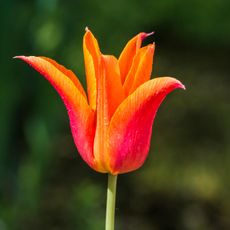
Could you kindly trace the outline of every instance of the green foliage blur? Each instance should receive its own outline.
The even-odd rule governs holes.
[[[50,85],[37,73],[19,60],[11,59],[16,55],[39,55],[51,57],[74,71],[85,86],[85,80],[82,47],[82,40],[85,26],[89,27],[98,39],[103,52],[118,56],[127,41],[140,31],[155,31],[155,35],[147,39],[147,43],[156,41],[156,48],[153,71],[153,77],[169,75],[177,78],[185,84],[187,91],[178,90],[169,95],[158,112],[153,129],[151,148],[148,158],[143,167],[135,172],[118,176],[116,220],[117,230],[230,230],[230,135],[229,76],[230,28],[230,1],[226,0],[160,0],[152,1],[126,0],[107,1],[93,0],[0,0],[0,7],[0,181],[0,230],[77,230],[100,230],[104,228],[106,189],[107,178],[105,174],[99,174],[90,169],[79,157],[71,136],[67,114],[60,98]]]

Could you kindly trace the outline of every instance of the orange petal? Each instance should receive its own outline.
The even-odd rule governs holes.
[[[140,167],[144,162],[147,156],[149,149],[153,122],[157,111],[161,103],[167,94],[176,88],[185,88],[177,79],[166,77],[162,78],[157,78],[149,81],[140,86],[134,93],[127,97],[117,109],[111,120],[109,128],[109,147],[111,158],[111,173],[116,174],[132,171]]]
[[[109,172],[109,159],[107,141],[108,128],[110,120],[114,112],[118,106],[124,98],[124,94],[120,78],[119,67],[118,62],[116,58],[112,56],[102,55],[101,57],[100,74],[97,79],[97,118],[95,138],[94,145],[94,152],[95,160],[99,166],[102,172]]]
[[[63,67],[52,60],[42,57],[36,57],[32,56],[28,57],[22,56],[18,56],[18,58],[26,62],[45,77],[57,91],[61,97],[67,109],[70,121],[71,130],[74,138],[75,143],[81,156],[92,168],[96,169],[95,167],[93,152],[93,143],[95,131],[95,114],[89,106],[82,90],[82,86],[80,85],[79,81],[74,78],[74,75]]]
[[[96,83],[96,79],[98,74],[99,68],[100,51],[98,43],[96,39],[93,35],[90,30],[86,29],[86,32],[83,39],[83,48],[84,54],[85,68],[87,83],[87,89],[88,93],[89,103],[92,109],[96,110],[96,97],[97,91],[96,93],[97,88]]]
[[[45,57],[39,57],[49,62],[53,65],[60,71],[65,75],[71,79],[71,80],[77,88],[82,94],[86,99],[87,100],[86,94],[84,89],[81,84],[78,78],[71,70],[67,69],[62,65],[58,64],[57,62],[52,59]]]
[[[106,98],[108,110],[107,112],[108,114],[108,120],[110,121],[111,118],[118,106],[124,99],[125,98],[123,89],[120,77],[120,73],[118,61],[114,56],[110,55],[102,55],[101,61],[102,71],[103,71],[101,76],[100,76],[98,80],[98,84],[102,84],[104,88],[101,90],[104,90],[106,94]],[[104,81],[103,83],[100,81]]]
[[[139,49],[140,49],[142,41],[148,36],[152,34],[152,33],[147,34],[142,32],[137,35],[129,41],[123,50],[119,58],[119,62],[121,77],[122,84],[123,84],[128,73],[131,67],[133,59]]]
[[[124,89],[127,96],[131,94],[138,87],[142,84],[150,79],[152,70],[153,56],[155,47],[154,43],[140,49],[139,50],[135,56],[133,60],[133,62],[124,84]]]

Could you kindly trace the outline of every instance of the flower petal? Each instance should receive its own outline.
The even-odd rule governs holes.
[[[120,73],[118,61],[114,56],[110,55],[102,55],[101,61],[102,67],[102,73],[98,82],[100,81],[104,81],[105,82],[100,82],[104,87],[105,92],[106,94],[106,98],[108,110],[107,112],[108,114],[108,119],[110,122],[110,119],[120,103],[124,100],[125,96],[120,77]]]
[[[153,122],[157,111],[161,103],[167,94],[176,88],[185,88],[177,79],[167,77],[157,78],[149,81],[140,86],[134,93],[127,97],[117,109],[111,120],[109,128],[109,147],[111,158],[111,173],[116,174],[132,171],[140,167],[144,162],[147,156],[150,145],[151,134]]]
[[[65,75],[71,79],[71,80],[77,88],[82,94],[86,99],[87,100],[86,94],[84,89],[81,84],[78,78],[71,70],[67,69],[62,65],[58,64],[57,62],[52,59],[45,57],[39,57],[49,62],[53,65],[60,71]]]
[[[93,143],[95,131],[95,114],[89,106],[86,99],[84,95],[81,91],[82,87],[78,85],[79,80],[73,80],[72,72],[70,72],[63,67],[52,60],[43,57],[25,56],[18,56],[18,58],[26,62],[30,65],[47,79],[60,95],[67,109],[70,121],[71,130],[74,138],[75,143],[81,156],[91,167],[95,169],[96,165],[95,167],[93,152]]]
[[[83,39],[83,48],[84,54],[85,68],[87,83],[87,89],[88,93],[89,103],[92,109],[96,110],[96,97],[97,91],[96,93],[97,88],[96,83],[96,79],[98,74],[100,54],[100,51],[98,43],[96,39],[88,28],[86,28],[86,32]]]
[[[127,75],[129,71],[133,61],[133,59],[137,52],[140,48],[143,40],[148,36],[149,36],[154,33],[146,33],[142,32],[137,35],[129,41],[123,50],[119,58],[119,62],[121,77],[122,84],[124,83]]]
[[[94,145],[94,152],[95,160],[99,166],[102,172],[109,172],[109,164],[108,143],[107,138],[109,122],[114,112],[118,106],[124,98],[124,94],[120,78],[119,67],[117,59],[115,57],[106,55],[102,55],[100,65],[100,74],[98,75],[97,82],[97,117],[95,138]]]
[[[142,84],[150,79],[152,70],[153,56],[154,54],[155,44],[151,44],[149,45],[138,50],[138,51],[133,60],[133,62],[129,72],[125,80],[124,85],[124,89],[127,96],[134,92],[136,88]]]

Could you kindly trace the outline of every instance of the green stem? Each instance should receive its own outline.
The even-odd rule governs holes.
[[[108,174],[108,179],[107,196],[106,214],[106,219],[105,230],[114,230],[115,216],[115,207],[116,193],[117,175]]]

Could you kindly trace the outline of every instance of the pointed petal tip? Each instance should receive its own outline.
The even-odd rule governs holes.
[[[25,61],[29,60],[29,59],[34,57],[35,56],[31,56],[17,55],[19,56],[14,56],[13,59],[19,59]]]
[[[172,77],[165,77],[169,79],[174,86],[174,90],[175,88],[179,88],[185,90],[186,90],[185,84],[184,86],[181,82],[181,81],[178,80]],[[165,78],[164,76],[163,78]]]
[[[186,89],[185,85],[181,84],[181,89],[186,90]]]
[[[182,89],[185,90],[186,90],[185,84],[184,86],[178,79],[177,82],[178,80],[177,85],[177,87]]]
[[[155,47],[155,42],[153,42],[153,43],[148,45],[148,49],[151,51],[154,51]]]
[[[93,33],[92,32],[87,25],[85,28],[85,31],[84,38],[89,38],[90,36],[94,37]]]
[[[143,40],[148,37],[154,34],[156,32],[153,31],[149,33],[147,33],[143,32],[141,38]]]
[[[154,31],[147,33],[146,34],[147,37],[152,35],[156,32]]]
[[[14,56],[13,59],[22,59],[26,57],[22,55],[16,55],[18,56]]]

